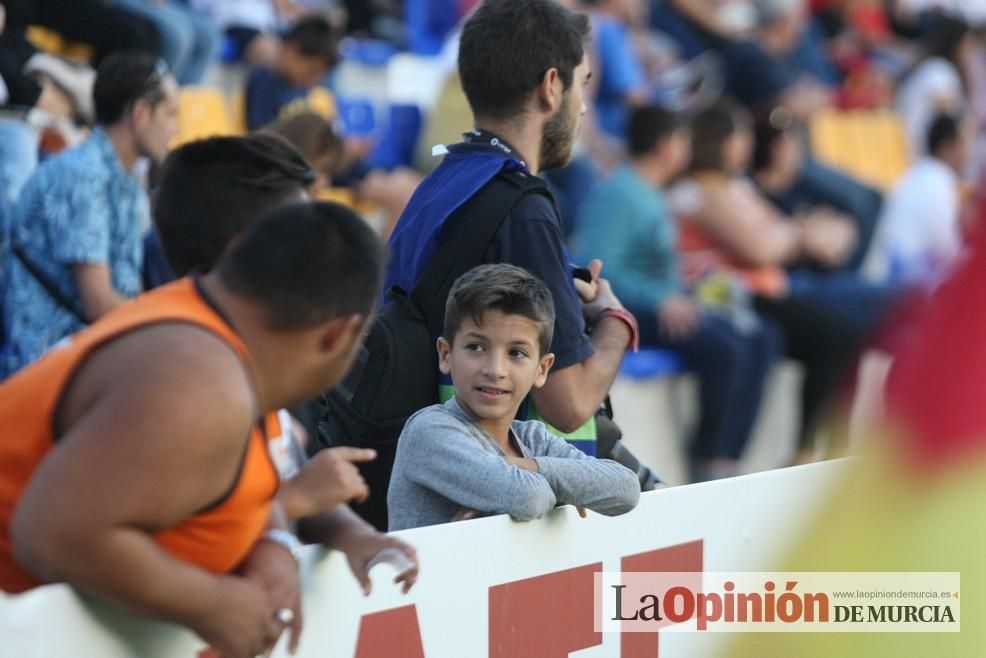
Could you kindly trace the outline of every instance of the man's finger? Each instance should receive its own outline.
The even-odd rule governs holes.
[[[593,259],[589,264],[587,269],[589,269],[592,275],[593,279],[598,278],[603,266],[602,260],[598,259]]]
[[[358,484],[354,486],[355,492],[351,499],[352,500],[359,503],[365,502],[369,498],[370,492],[368,486],[361,477],[359,477]]]
[[[344,446],[329,449],[336,455],[350,462],[365,462],[374,460],[377,455],[376,451],[372,449],[364,449]]]

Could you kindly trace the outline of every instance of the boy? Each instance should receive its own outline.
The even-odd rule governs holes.
[[[338,61],[338,49],[333,27],[326,19],[316,15],[302,17],[283,35],[282,44],[272,67],[258,66],[250,72],[246,87],[246,107],[247,125],[250,130],[258,129],[282,117],[301,111],[306,105],[306,98],[310,90],[318,85]]]
[[[542,422],[513,420],[532,388],[543,386],[555,357],[549,351],[554,323],[554,306],[550,292],[541,281],[523,269],[504,263],[476,267],[461,277],[452,288],[446,307],[444,334],[437,342],[441,372],[451,375],[456,393],[447,403],[422,409],[410,418],[401,435],[388,495],[390,531],[447,522],[477,514],[508,514],[517,521],[538,518],[558,504],[571,504],[609,515],[625,514],[635,506],[641,493],[635,473],[615,462],[591,457],[549,433]]]

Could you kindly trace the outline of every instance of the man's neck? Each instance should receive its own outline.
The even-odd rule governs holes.
[[[287,407],[293,402],[278,378],[278,373],[284,372],[285,354],[276,350],[270,340],[263,311],[228,290],[215,274],[207,274],[198,281],[208,297],[219,309],[245,345],[249,356],[250,367],[258,409],[265,410]]]
[[[671,173],[665,165],[661,162],[659,158],[646,157],[632,159],[630,163],[632,167],[639,177],[655,187],[663,187],[671,177]]]
[[[103,129],[108,138],[111,143],[124,171],[130,172],[136,162],[139,155],[134,137],[127,127],[119,124],[111,126],[104,126]]]
[[[489,132],[506,141],[517,151],[518,157],[525,162],[531,174],[537,175],[539,171],[540,147],[541,136],[539,127],[521,118],[509,121],[498,121],[476,117],[475,124],[477,129]]]

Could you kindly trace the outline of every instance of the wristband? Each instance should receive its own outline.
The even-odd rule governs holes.
[[[612,317],[620,320],[626,324],[630,331],[631,336],[628,348],[634,352],[639,351],[639,327],[636,318],[628,311],[624,309],[612,308],[606,308],[597,315],[597,322],[605,317]]]
[[[296,564],[300,564],[301,557],[301,553],[303,546],[297,537],[292,533],[283,529],[269,529],[261,538],[275,543],[285,548],[290,553]]]

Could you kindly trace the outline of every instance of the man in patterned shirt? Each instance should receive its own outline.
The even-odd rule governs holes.
[[[39,358],[51,346],[141,291],[142,235],[149,225],[148,199],[135,171],[139,158],[161,161],[177,129],[178,87],[164,66],[149,55],[131,52],[108,56],[98,70],[94,91],[97,125],[88,141],[43,163],[24,186],[11,222],[11,245],[0,262],[6,289],[3,301],[3,324],[7,333],[5,349],[0,357],[0,378]]]

